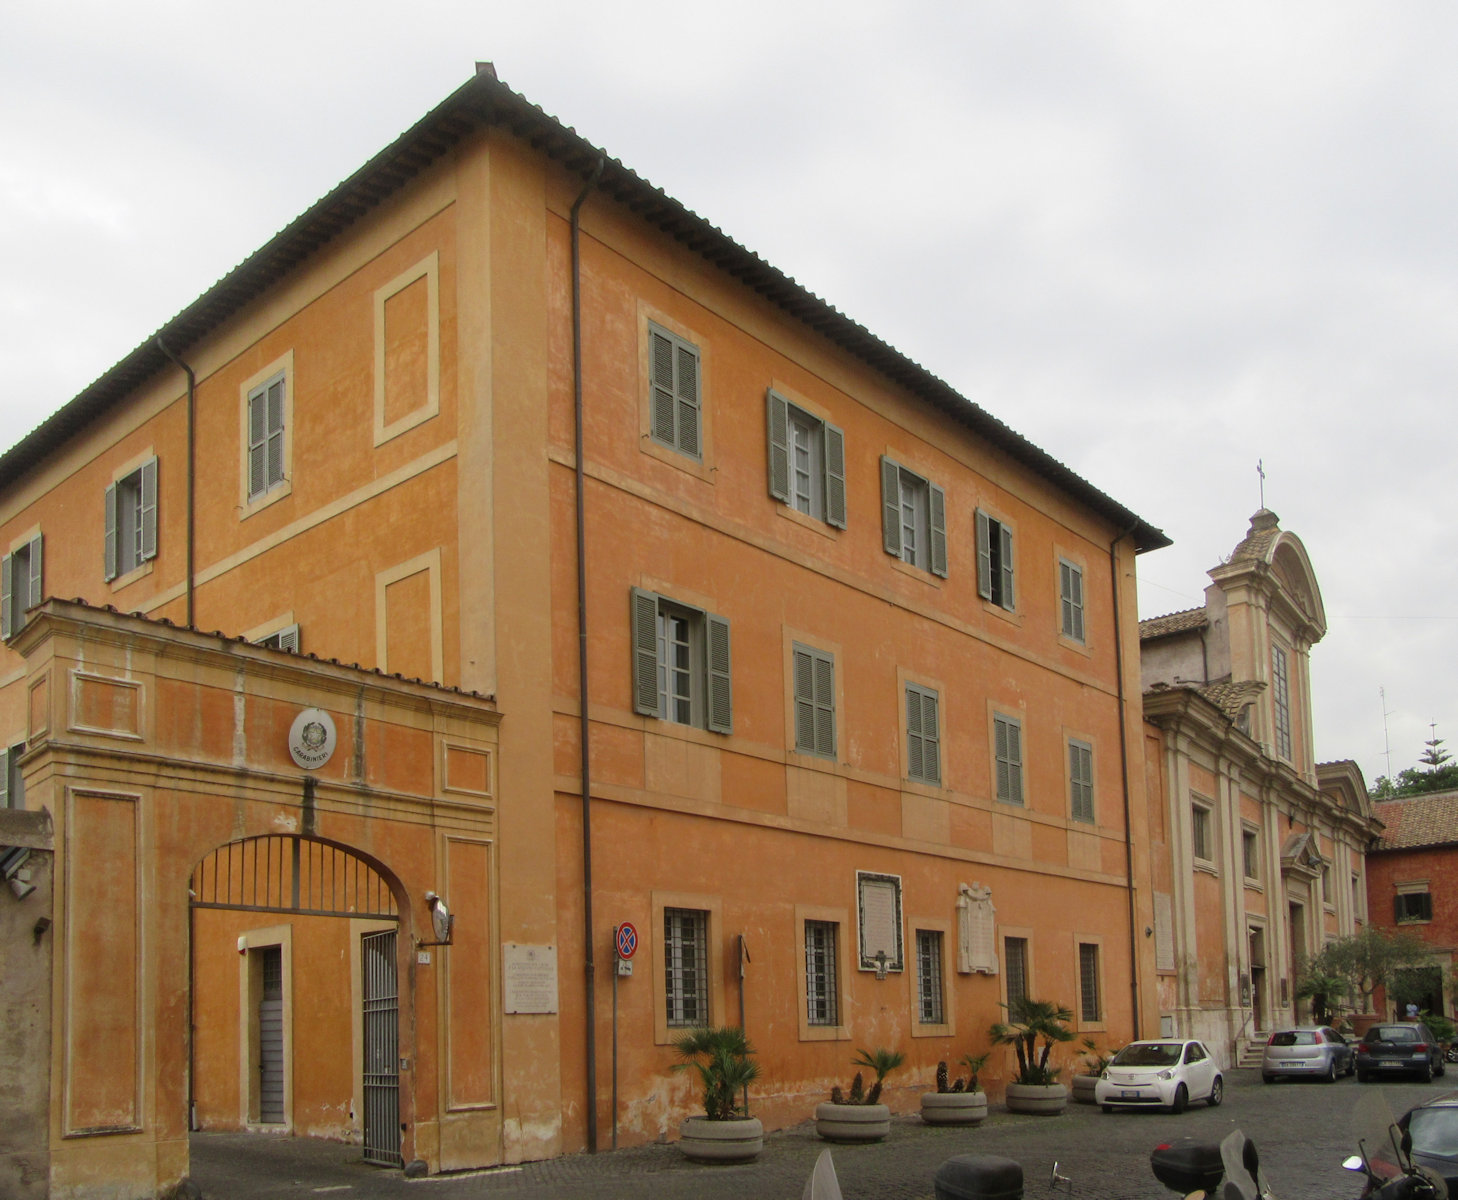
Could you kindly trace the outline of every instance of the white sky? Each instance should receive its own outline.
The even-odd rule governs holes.
[[[1458,6],[1433,0],[1191,4],[1120,2],[680,3],[427,2],[3,0],[0,20],[0,446],[10,446],[468,78],[477,59],[494,61],[502,80],[959,389],[1171,536],[1176,546],[1140,558],[1141,616],[1198,605],[1208,570],[1235,547],[1260,501],[1255,463],[1265,462],[1265,501],[1306,544],[1322,586],[1330,632],[1312,654],[1318,758],[1356,758],[1371,783],[1387,770],[1379,687],[1385,687],[1393,771],[1415,763],[1432,722],[1458,752],[1458,612],[1449,413],[1458,366],[1458,70]]]

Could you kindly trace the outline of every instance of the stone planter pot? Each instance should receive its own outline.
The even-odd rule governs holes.
[[[1057,1115],[1066,1110],[1068,1090],[1063,1084],[1040,1085],[1009,1083],[1006,1087],[1005,1100],[1008,1111],[1034,1115]]]
[[[1369,1014],[1354,1014],[1349,1018],[1354,1039],[1360,1039],[1375,1025],[1379,1023],[1382,1019],[1380,1014],[1371,1013]]]
[[[985,1092],[965,1092],[926,1093],[921,1096],[921,1117],[925,1123],[935,1125],[977,1125],[987,1116],[987,1098]]]
[[[1071,1082],[1071,1098],[1075,1103],[1090,1104],[1096,1103],[1096,1086],[1100,1077],[1096,1075],[1073,1075]]]
[[[885,1138],[890,1132],[890,1110],[886,1104],[839,1104],[823,1102],[818,1104],[815,1112],[817,1132],[823,1139],[835,1142],[873,1142]]]
[[[710,1163],[729,1163],[750,1161],[761,1152],[763,1145],[763,1130],[761,1120],[751,1117],[711,1121],[707,1117],[690,1117],[681,1122],[679,1147],[684,1156],[694,1161]]]

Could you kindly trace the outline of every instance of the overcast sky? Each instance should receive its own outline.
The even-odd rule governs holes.
[[[1141,617],[1199,605],[1207,572],[1236,546],[1261,500],[1256,462],[1265,464],[1265,502],[1307,546],[1322,588],[1330,631],[1312,653],[1318,759],[1355,758],[1371,784],[1386,771],[1382,689],[1394,772],[1417,761],[1432,722],[1458,752],[1458,563],[1453,538],[1452,391],[1458,376],[1458,7],[1448,3],[1038,3],[759,3],[379,3],[2,0],[0,21],[0,445],[10,446],[239,262],[491,59],[505,82],[944,379],[1172,537],[1176,545],[1140,558]]]

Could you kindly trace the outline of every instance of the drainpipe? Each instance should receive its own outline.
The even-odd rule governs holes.
[[[1133,867],[1133,837],[1130,793],[1128,740],[1120,600],[1117,546],[1137,526],[1133,524],[1116,535],[1109,547],[1115,633],[1116,679],[1119,719],[1122,790],[1125,831],[1126,870],[1128,881],[1128,907],[1131,998],[1134,1040],[1140,1040],[1141,1034],[1138,958],[1138,925]]]
[[[591,843],[591,784],[589,734],[588,633],[584,489],[585,485],[582,366],[581,310],[580,209],[600,179],[606,162],[602,155],[571,208],[572,327],[575,437],[575,516],[579,653],[579,728],[582,825],[585,998],[586,1115],[588,1151],[594,1154],[598,1150],[595,1013],[596,1009],[593,898]]]
[[[193,369],[169,350],[160,335],[155,340],[156,347],[185,373],[187,378],[187,496],[186,509],[187,515],[185,580],[186,610],[186,627],[195,628],[195,424],[196,378]]]

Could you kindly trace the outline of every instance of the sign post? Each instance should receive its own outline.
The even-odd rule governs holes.
[[[612,1147],[615,1151],[618,1146],[618,981],[620,977],[632,975],[632,958],[638,946],[638,936],[635,927],[628,921],[614,927],[613,934],[615,962],[612,995],[612,1103],[613,1113],[612,1136]]]

